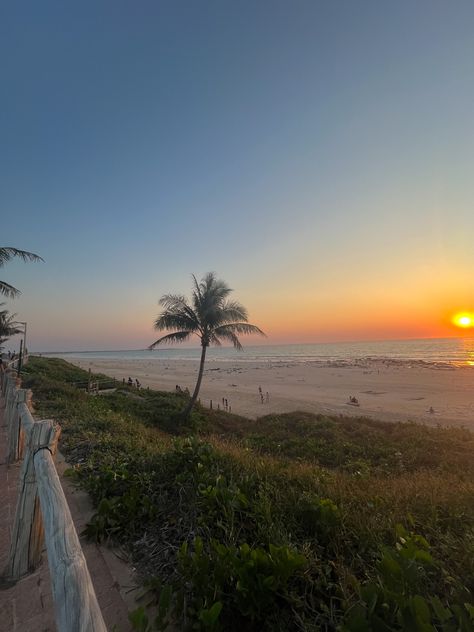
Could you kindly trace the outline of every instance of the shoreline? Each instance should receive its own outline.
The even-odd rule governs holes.
[[[254,419],[267,414],[300,411],[337,415],[363,416],[384,421],[411,421],[432,425],[464,426],[474,431],[474,366],[455,367],[444,362],[428,363],[423,360],[410,361],[391,359],[380,360],[370,359],[350,361],[311,361],[299,362],[291,360],[234,362],[215,359],[206,363],[200,394],[201,403],[207,407],[213,400],[213,407],[222,406],[222,400],[227,399],[233,413]],[[172,392],[177,385],[192,392],[197,378],[199,360],[181,359],[81,359],[62,356],[64,359],[84,369],[103,373],[119,379],[138,379],[142,386]],[[351,396],[359,401],[359,407],[348,404]],[[263,393],[263,404],[259,391],[260,386]]]
[[[221,357],[214,357],[209,354],[206,358],[206,366],[210,364],[234,364],[243,365],[258,364],[269,366],[285,364],[306,365],[312,365],[324,368],[335,368],[356,367],[371,368],[375,365],[384,366],[397,366],[411,368],[417,367],[430,369],[451,370],[461,369],[474,370],[474,361],[452,359],[448,360],[443,359],[433,360],[422,358],[401,358],[386,356],[378,356],[370,355],[351,358],[323,358],[310,355],[306,356],[251,356],[247,358],[227,356]],[[61,358],[73,364],[99,362],[113,363],[132,362],[161,363],[168,362],[199,363],[201,355],[172,357],[168,356],[150,356],[150,357],[122,355],[117,352],[117,356],[96,355],[93,351],[89,357],[86,352],[76,354],[72,352],[63,353],[31,352],[32,356],[56,358]]]

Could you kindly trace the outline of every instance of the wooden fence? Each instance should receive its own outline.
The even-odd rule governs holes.
[[[21,388],[21,379],[16,376],[15,361],[0,369],[1,390],[5,400],[5,419],[8,437],[8,464],[23,460],[20,474],[19,489],[8,564],[5,573],[6,580],[16,581],[37,568],[41,560],[41,552],[45,541],[50,571],[58,632],[107,632],[97,600],[83,553],[55,466],[53,458],[56,451],[60,428],[53,420],[36,421],[31,414],[31,391]]]

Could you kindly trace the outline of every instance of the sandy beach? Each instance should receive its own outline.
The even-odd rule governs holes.
[[[202,405],[222,406],[222,398],[226,398],[233,413],[255,418],[270,413],[300,410],[312,412],[364,416],[389,421],[414,421],[434,425],[451,425],[464,426],[474,430],[474,367],[456,367],[443,363],[431,364],[420,361],[360,360],[325,362],[314,361],[302,362],[281,361],[259,362],[210,361],[206,365],[200,395]],[[68,358],[73,364],[121,379],[138,379],[143,386],[161,390],[175,390],[176,384],[193,392],[199,363],[192,360],[113,360],[93,359],[89,361]],[[350,395],[359,400],[360,407],[348,405]],[[263,404],[259,391],[260,386],[263,393]]]

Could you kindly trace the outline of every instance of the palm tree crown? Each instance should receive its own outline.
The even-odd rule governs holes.
[[[41,257],[33,253],[15,248],[11,247],[0,247],[0,267],[14,258],[17,257],[25,261],[44,261]],[[6,282],[0,280],[0,293],[8,297],[13,298],[17,297],[20,293],[20,291]]]
[[[232,291],[224,281],[217,279],[214,273],[210,272],[199,283],[193,274],[193,287],[191,305],[183,295],[167,294],[161,297],[159,303],[164,309],[154,322],[154,329],[161,331],[174,330],[160,338],[150,345],[149,350],[165,342],[174,343],[186,341],[193,335],[197,335],[200,339],[202,348],[200,369],[196,387],[185,415],[189,414],[197,398],[201,382],[204,365],[206,350],[211,344],[220,346],[224,342],[231,342],[236,349],[241,350],[242,348],[238,335],[257,334],[266,336],[257,326],[248,323],[248,316],[246,310],[240,303],[227,299]]]
[[[3,347],[3,344],[11,337],[23,331],[21,328],[18,328],[19,323],[15,321],[16,314],[10,314],[8,310],[2,309],[0,312],[0,351]],[[0,307],[4,306],[4,303],[0,303]]]
[[[240,351],[242,347],[237,334],[254,334],[265,335],[257,326],[248,323],[248,317],[246,309],[236,301],[230,301],[226,298],[232,291],[224,281],[216,279],[214,273],[209,273],[198,283],[193,274],[194,289],[192,295],[192,306],[190,306],[186,298],[181,295],[165,294],[158,303],[163,306],[163,310],[154,323],[154,328],[158,330],[177,330],[160,338],[148,347],[152,349],[163,342],[183,342],[195,334],[201,339],[201,345],[207,347],[211,344],[220,346],[223,341],[231,342]]]

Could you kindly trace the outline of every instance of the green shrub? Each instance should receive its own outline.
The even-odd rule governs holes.
[[[462,600],[462,594],[458,595],[458,602],[443,603],[437,595],[429,594],[430,576],[440,571],[439,566],[432,558],[427,541],[421,536],[407,533],[403,526],[397,525],[398,538],[395,548],[385,547],[377,566],[376,580],[362,584],[356,583],[359,600],[347,613],[343,630],[349,632],[403,630],[417,632],[455,631],[470,632],[474,631],[474,606]]]

